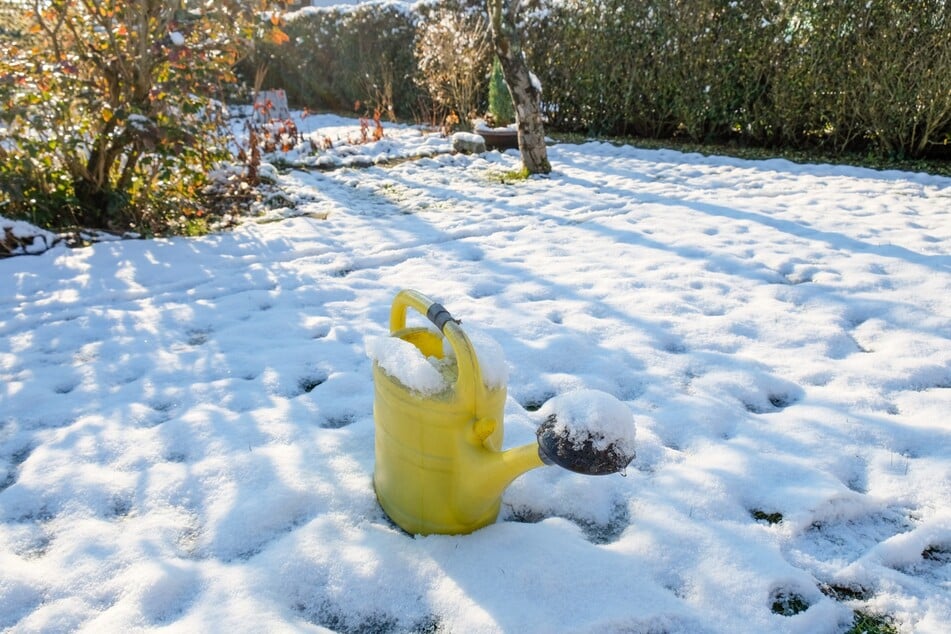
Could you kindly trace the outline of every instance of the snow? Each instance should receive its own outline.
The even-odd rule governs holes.
[[[478,135],[478,133],[484,131],[501,131],[516,130],[517,126],[514,123],[506,126],[494,127],[490,126],[484,119],[478,119],[474,121],[474,129]]]
[[[296,207],[276,209],[229,232],[195,239],[123,240],[0,260],[0,626],[14,632],[115,631],[641,632],[831,632],[847,630],[855,610],[892,616],[902,632],[946,632],[951,606],[951,179],[919,174],[715,157],[590,143],[549,147],[552,175],[513,182],[498,176],[519,168],[517,154],[452,155],[443,151],[383,167],[272,171]],[[443,304],[469,333],[481,330],[497,341],[506,363],[479,363],[506,372],[505,447],[533,442],[548,400],[575,390],[599,390],[619,400],[637,424],[636,458],[621,476],[589,477],[546,466],[521,476],[506,490],[499,521],[471,535],[412,537],[392,526],[376,503],[371,482],[374,462],[373,390],[368,341],[388,341],[389,307],[399,288],[415,288]],[[333,152],[409,154],[432,138],[423,131],[391,127],[377,145],[336,144]],[[311,134],[359,135],[356,121],[307,116]],[[771,608],[792,596],[810,607],[787,617]]]
[[[150,129],[154,125],[150,119],[144,115],[134,114],[129,114],[126,119],[129,125],[141,131]]]
[[[377,363],[386,374],[395,378],[406,387],[425,396],[432,396],[448,390],[456,379],[456,353],[447,338],[443,338],[443,357],[426,357],[416,346],[397,337],[367,336],[365,343],[368,357]],[[499,389],[507,385],[508,369],[502,348],[490,335],[480,330],[473,330],[465,333],[471,344],[472,350],[476,357],[484,385],[489,389]]]
[[[542,85],[540,79],[533,73],[529,71],[529,76],[531,85],[535,91],[539,94],[543,93]]]
[[[490,334],[481,328],[466,326],[464,330],[476,355],[483,382],[488,389],[498,389],[507,385],[509,369],[504,350],[500,344]],[[444,352],[447,358],[455,360],[455,353],[447,339],[444,343]]]
[[[285,15],[285,19],[292,20],[315,13],[336,10],[345,11],[355,9],[355,5],[366,4],[375,4],[388,9],[394,9],[417,15],[416,7],[432,2],[429,0],[412,0],[408,1],[402,0],[311,0],[302,7]]]
[[[372,141],[373,122],[368,122],[368,142],[363,143],[360,126],[352,119],[333,115],[322,115],[318,116],[293,113],[290,117],[304,140],[288,151],[267,156],[281,164],[303,168],[332,169],[381,165],[407,159],[435,156],[452,153],[451,139],[439,134],[428,133],[422,126],[414,126],[383,124],[384,137],[377,141]],[[246,108],[243,114],[251,116]]]
[[[621,402],[609,394],[596,390],[583,389],[565,393],[550,399],[539,411],[540,416],[546,419],[553,416],[555,420],[553,430],[558,437],[563,437],[577,449],[581,449],[585,442],[590,440],[594,449],[603,451],[613,444],[619,453],[625,456],[633,456],[635,452],[635,427],[630,410]]]
[[[465,143],[474,144],[484,144],[484,138],[475,133],[461,132],[454,132],[450,138],[450,142],[460,141]]]
[[[389,336],[385,337],[370,337],[367,341],[368,356],[377,363],[384,372],[400,381],[403,385],[425,396],[432,396],[449,388],[449,382],[445,379],[438,366],[439,360],[424,356],[413,344],[398,338]]]
[[[0,255],[13,255],[36,254],[42,253],[54,245],[57,240],[57,236],[51,232],[40,229],[24,221],[8,219],[0,214]]]

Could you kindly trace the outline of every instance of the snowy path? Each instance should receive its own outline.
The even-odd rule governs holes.
[[[902,631],[943,632],[951,620],[951,180],[923,175],[704,157],[593,144],[551,147],[552,178],[502,184],[501,174],[518,166],[512,155],[438,156],[385,168],[285,174],[281,181],[315,217],[242,227],[233,233],[196,239],[116,242],[0,261],[0,625],[15,632],[171,630],[177,631],[512,632],[830,632],[846,630],[855,610],[892,616]],[[532,441],[540,403],[575,387],[605,390],[628,404],[638,425],[637,457],[626,477],[585,478],[551,467],[527,473],[508,488],[499,522],[469,536],[410,538],[388,522],[373,498],[372,382],[363,339],[386,334],[390,301],[403,286],[421,290],[502,344],[510,365],[505,446]],[[774,603],[798,606],[796,615],[777,614]]]

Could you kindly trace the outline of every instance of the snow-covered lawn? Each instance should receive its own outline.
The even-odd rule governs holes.
[[[951,618],[951,179],[904,173],[714,158],[591,143],[551,146],[552,176],[512,182],[503,175],[519,167],[516,155],[440,155],[383,167],[283,173],[279,181],[299,203],[296,217],[196,239],[111,242],[0,260],[0,629],[22,632],[170,630],[184,632],[342,631],[347,632],[837,632],[849,628],[855,611],[890,616],[902,632],[946,632]],[[373,387],[365,340],[387,334],[390,302],[401,287],[422,291],[501,344],[509,364],[506,447],[532,442],[544,401],[579,387],[608,392],[629,406],[637,426],[637,456],[625,476],[585,477],[551,466],[524,474],[505,492],[500,521],[468,536],[408,536],[388,521],[373,496]]]

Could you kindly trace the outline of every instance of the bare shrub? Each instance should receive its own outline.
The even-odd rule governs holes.
[[[453,112],[463,121],[471,121],[477,113],[486,85],[492,50],[485,17],[480,11],[463,12],[439,7],[426,17],[420,25],[415,51],[420,73],[418,81],[431,97],[433,107],[432,116],[434,122],[443,120]]]

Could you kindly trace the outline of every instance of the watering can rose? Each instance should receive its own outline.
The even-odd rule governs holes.
[[[538,412],[545,419],[537,432],[540,454],[544,460],[575,472],[591,475],[603,475],[622,471],[635,458],[635,442],[636,430],[632,414],[628,407],[609,394],[596,390],[579,390],[557,396],[549,400]]]
[[[540,415],[547,419],[554,417],[553,432],[563,437],[575,447],[580,449],[585,442],[590,441],[596,450],[605,450],[612,445],[626,455],[634,456],[636,430],[630,409],[620,401],[607,393],[596,390],[585,389],[562,394],[547,401],[539,411]]]

